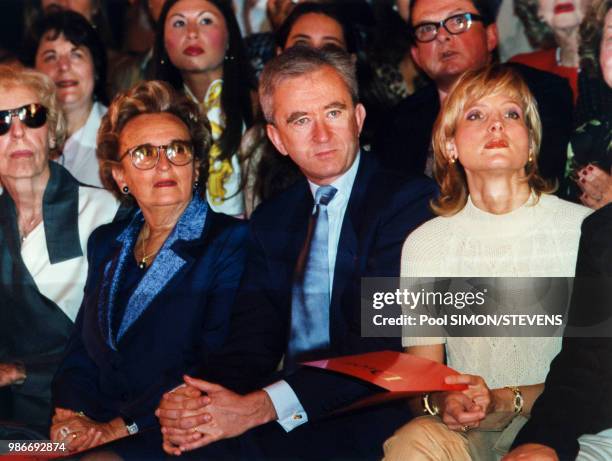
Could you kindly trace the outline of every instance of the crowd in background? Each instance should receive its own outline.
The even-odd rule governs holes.
[[[579,358],[610,349],[609,343],[540,338],[406,338],[394,345],[352,342],[356,320],[347,311],[362,276],[446,277],[451,276],[564,277],[608,274],[609,267],[590,251],[599,245],[604,256],[610,245],[599,241],[612,197],[612,5],[610,0],[326,0],[122,0],[28,0],[1,5],[0,103],[0,438],[44,437],[69,442],[72,450],[83,450],[161,425],[165,431],[158,445],[171,455],[201,447],[209,434],[198,429],[218,416],[206,396],[227,392],[204,381],[183,380],[184,373],[217,382],[250,399],[281,364],[288,377],[264,388],[285,431],[279,399],[299,402],[286,419],[326,413],[307,405],[300,394],[313,377],[293,373],[304,352],[350,353],[393,348],[444,363],[466,374],[451,384],[466,384],[469,391],[428,394],[408,404],[415,419],[389,419],[397,433],[381,430],[375,447],[388,459],[485,459],[496,449],[509,460],[573,456],[610,438],[611,416],[592,406],[607,394],[584,402],[597,423],[575,423],[571,435],[560,441],[541,428],[559,416],[550,400],[575,385],[564,381]],[[515,149],[502,174],[471,153],[484,132],[493,138],[484,149]],[[311,143],[347,151],[347,157],[326,169],[308,156]],[[231,363],[254,337],[262,341],[243,362],[245,376],[213,372],[224,359]],[[274,331],[246,308],[253,304],[289,307]],[[301,336],[300,329],[319,330],[319,321],[338,329],[347,344]],[[311,319],[310,298],[330,312],[337,301],[347,319]],[[321,103],[339,93],[320,116],[288,108]],[[503,412],[508,416],[485,436],[480,424]],[[611,370],[595,357],[591,365],[608,384]],[[327,281],[308,277],[315,262]],[[237,452],[219,443],[219,456]],[[351,393],[353,400],[370,392],[360,388]],[[315,255],[322,234],[325,252]],[[356,227],[347,237],[345,219]],[[227,430],[219,439],[240,435]],[[272,435],[255,435],[259,443]],[[342,247],[348,239],[357,249]],[[574,297],[572,315],[580,308]]]

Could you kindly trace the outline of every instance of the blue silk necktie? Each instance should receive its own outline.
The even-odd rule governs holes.
[[[305,243],[297,263],[292,292],[291,321],[291,329],[286,360],[286,368],[293,368],[303,354],[310,351],[322,349],[329,345],[329,323],[330,285],[328,251],[328,238],[329,230],[327,206],[338,190],[332,186],[320,186],[315,195],[315,205],[310,219],[308,232]]]

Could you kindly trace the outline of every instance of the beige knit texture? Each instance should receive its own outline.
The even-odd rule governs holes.
[[[401,270],[402,277],[572,277],[574,274],[582,220],[591,212],[588,208],[565,201],[551,195],[542,195],[538,201],[532,196],[526,204],[507,214],[495,215],[478,209],[469,199],[464,209],[453,217],[439,217],[423,224],[410,235],[403,246]],[[403,337],[403,346],[446,343],[447,365],[463,373],[481,375],[492,389],[510,385],[526,385],[544,382],[550,363],[561,348],[561,338],[497,338],[493,337],[473,338],[427,338]]]

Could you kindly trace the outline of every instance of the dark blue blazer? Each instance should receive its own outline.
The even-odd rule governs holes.
[[[287,347],[290,322],[292,279],[297,258],[306,236],[307,224],[313,205],[313,198],[305,178],[277,197],[260,205],[251,218],[247,263],[233,315],[229,341],[222,352],[211,356],[202,374],[206,377],[243,392],[270,382],[276,368]],[[330,310],[330,347],[319,354],[320,358],[388,349],[401,350],[400,338],[361,338],[360,297],[360,279],[366,276],[399,276],[402,244],[410,232],[432,216],[428,204],[435,191],[434,183],[425,177],[408,180],[381,169],[372,154],[362,153],[360,163],[343,222],[337,254]],[[282,376],[289,382],[308,414],[309,423],[291,432],[286,439],[291,441],[306,426],[315,431],[307,436],[319,439],[318,448],[325,449],[323,437],[336,439],[344,426],[344,441],[351,439],[346,433],[347,425],[353,429],[361,422],[368,434],[355,435],[356,447],[362,442],[379,451],[383,438],[370,436],[382,426],[390,424],[383,437],[396,427],[391,421],[372,420],[367,415],[361,415],[360,420],[344,422],[334,432],[327,424],[324,428],[314,423],[359,397],[372,393],[372,389],[355,380],[328,373],[303,368],[289,376]],[[404,421],[410,416],[407,409],[401,413]],[[290,444],[294,447],[301,445],[298,441]],[[281,447],[278,440],[271,444]]]
[[[162,394],[182,382],[182,374],[191,372],[210,353],[220,348],[227,337],[231,308],[244,266],[247,223],[213,212],[201,199],[195,214],[189,212],[195,199],[184,213],[179,222],[134,292],[138,299],[132,308],[128,302],[118,338],[109,329],[109,310],[113,310],[112,294],[116,289],[113,281],[122,282],[119,269],[125,259],[132,258],[132,250],[142,223],[142,217],[139,212],[129,225],[124,221],[100,227],[91,235],[88,246],[89,271],[84,298],[66,354],[53,382],[53,405],[83,412],[95,420],[106,421],[119,416],[135,421],[141,429],[156,424],[154,413]]]
[[[389,113],[385,124],[380,124],[373,143],[376,152],[381,152],[381,163],[386,167],[409,174],[421,173],[425,170],[428,153],[431,143],[433,126],[441,108],[436,86],[432,83],[404,99]],[[573,103],[571,89],[565,78],[516,63],[511,63],[506,65],[517,71],[524,79],[538,104],[538,109],[542,122],[542,141],[538,160],[539,172],[546,179],[556,179],[560,181],[564,178],[567,148],[572,128]]]
[[[545,383],[544,391],[534,404],[530,419],[516,437],[513,446],[527,443],[538,443],[552,447],[562,461],[575,460],[579,449],[578,438],[584,434],[595,434],[612,427],[612,341],[609,332],[604,329],[612,317],[612,244],[610,238],[612,234],[612,205],[607,205],[584,219],[578,254],[575,278],[566,333],[573,327],[597,327],[599,337],[564,337],[562,349],[552,362]]]

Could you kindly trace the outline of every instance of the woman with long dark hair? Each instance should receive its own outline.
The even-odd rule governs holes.
[[[177,89],[183,91],[196,103],[211,122],[213,142],[209,155],[210,162],[207,189],[207,198],[213,209],[231,215],[243,215],[244,209],[238,152],[244,130],[253,124],[252,92],[256,87],[244,48],[239,28],[230,3],[222,0],[169,0],[165,4],[160,17],[154,52],[155,74],[157,79],[167,81]]]

